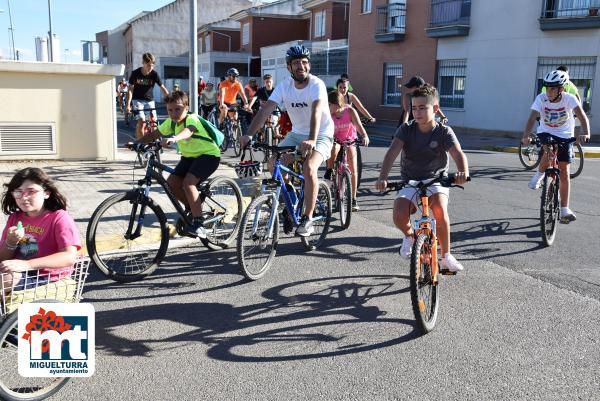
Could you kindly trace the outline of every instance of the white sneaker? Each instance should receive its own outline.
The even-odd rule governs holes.
[[[414,238],[413,236],[409,236],[404,238],[401,247],[400,251],[400,255],[404,258],[408,259],[411,257],[413,244],[414,244]]]
[[[450,253],[446,253],[445,257],[441,260],[441,264],[442,268],[451,272],[455,272],[462,271],[463,267]]]
[[[566,207],[561,207],[560,216],[560,222],[564,224],[567,224],[571,222],[576,220],[576,216],[575,214],[570,208]]]
[[[545,175],[545,173],[543,172],[539,172],[538,170],[530,180],[528,184],[528,187],[533,190],[540,188],[543,179]]]
[[[314,227],[311,219],[310,219],[305,215],[303,215],[300,220],[298,228],[296,230],[296,235],[302,236],[303,237],[307,237],[311,235],[314,231]]]

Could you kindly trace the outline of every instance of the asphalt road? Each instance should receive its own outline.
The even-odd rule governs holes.
[[[109,282],[94,271],[84,295],[96,308],[97,367],[93,378],[72,380],[53,400],[161,400],[165,399],[240,400],[597,400],[600,396],[597,374],[600,364],[600,281],[597,234],[600,220],[592,194],[598,194],[600,163],[594,160],[587,161],[582,175],[574,181],[572,207],[579,217],[575,223],[559,227],[558,240],[552,248],[542,248],[538,227],[539,194],[526,188],[530,173],[521,171],[516,155],[477,151],[468,152],[473,179],[464,191],[452,190],[451,199],[453,253],[466,265],[463,274],[442,280],[440,317],[435,331],[422,337],[415,328],[408,291],[408,262],[398,257],[399,233],[391,224],[392,195],[375,195],[370,189],[385,148],[372,148],[365,152],[366,169],[359,199],[361,207],[348,230],[339,232],[337,220],[323,248],[306,253],[297,237],[282,236],[275,265],[262,280],[247,283],[240,274],[234,250],[212,252],[195,245],[170,250],[162,267],[142,282],[123,285]]]

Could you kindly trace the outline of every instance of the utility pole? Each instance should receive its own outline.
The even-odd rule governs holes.
[[[190,108],[193,113],[199,113],[198,98],[198,52],[197,29],[197,0],[190,0],[190,38],[189,61],[190,66],[189,69],[189,84],[190,104]]]
[[[51,0],[48,0],[48,6],[49,26],[49,33],[48,31],[49,37],[49,61],[51,62],[55,61],[53,56],[54,52],[53,45],[52,22],[51,9]]]
[[[12,45],[11,46],[11,50],[13,58],[13,60],[16,60],[17,58],[15,46],[14,37],[14,28],[12,22],[12,15],[10,5],[10,0],[7,0],[8,5],[9,23],[9,29],[11,37],[11,41]]]

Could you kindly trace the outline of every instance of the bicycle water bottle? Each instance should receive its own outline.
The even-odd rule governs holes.
[[[287,189],[289,195],[294,209],[296,209],[296,208],[298,204],[298,199],[297,195],[296,190],[292,184],[288,183],[286,183],[286,191]]]

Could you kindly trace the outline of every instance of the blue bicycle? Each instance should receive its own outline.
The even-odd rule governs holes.
[[[253,200],[248,207],[242,219],[240,232],[237,239],[237,248],[238,260],[243,273],[249,280],[256,280],[265,275],[274,259],[279,236],[279,224],[281,219],[283,223],[283,229],[286,234],[290,234],[299,225],[299,221],[303,211],[304,195],[304,178],[301,172],[301,161],[295,160],[293,169],[282,165],[281,159],[282,155],[296,152],[296,146],[286,147],[269,146],[261,143],[254,143],[252,148],[270,152],[275,158],[272,178],[262,180],[262,194]],[[302,242],[308,250],[313,250],[322,244],[328,232],[331,218],[331,195],[328,185],[319,181],[316,205],[313,215],[313,226],[315,230],[311,236],[301,237]]]

